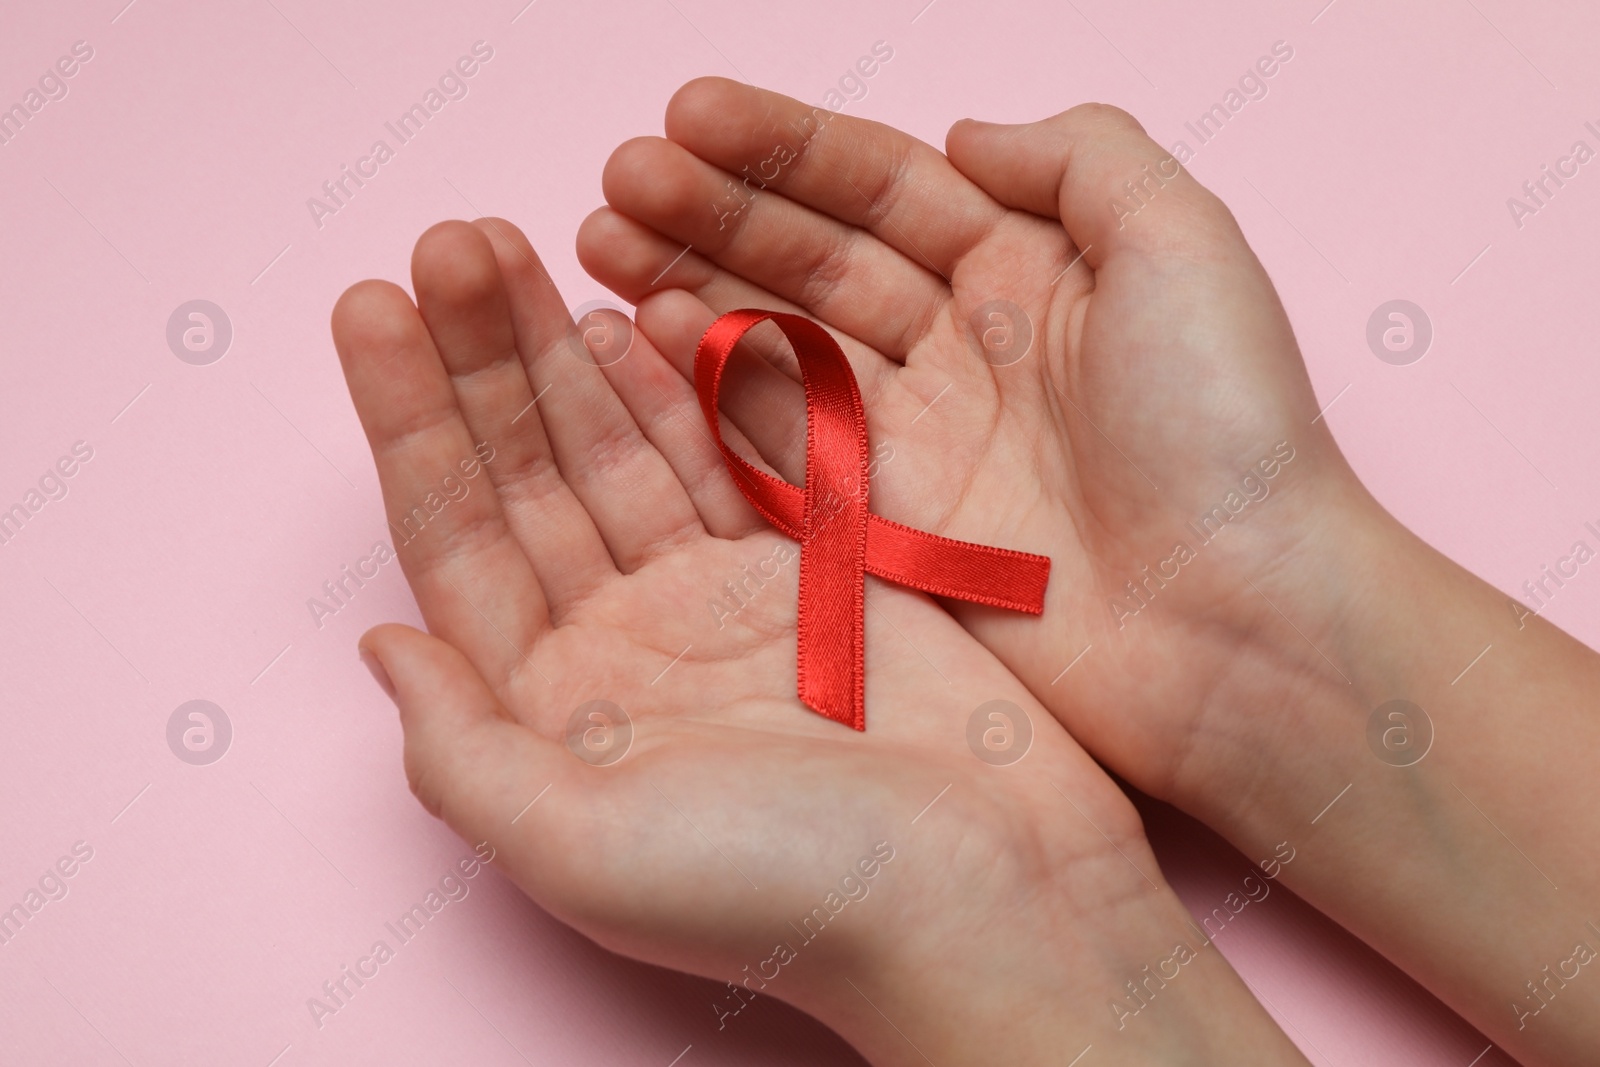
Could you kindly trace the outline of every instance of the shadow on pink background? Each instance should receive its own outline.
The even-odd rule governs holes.
[[[735,75],[818,103],[879,40],[895,54],[843,110],[897,124],[936,144],[957,117],[1030,120],[1094,98],[1128,107],[1162,143],[1189,142],[1192,171],[1228,201],[1281,290],[1337,439],[1383,502],[1431,542],[1513,595],[1599,518],[1594,344],[1600,162],[1589,164],[1536,213],[1516,220],[1505,202],[1600,121],[1596,10],[1573,2],[1310,0],[1183,4],[907,2],[757,6],[716,0],[358,3],[99,1],[9,9],[0,43],[0,105],[20,100],[79,41],[93,54],[0,150],[5,386],[0,393],[0,510],[20,502],[76,444],[93,454],[0,550],[5,747],[0,748],[0,901],[10,902],[81,840],[94,854],[0,953],[0,1059],[9,1064],[366,1063],[835,1064],[854,1055],[823,1027],[768,999],[717,1033],[712,984],[617,959],[567,931],[487,872],[319,1029],[305,1004],[469,849],[419,809],[404,786],[395,714],[355,658],[355,637],[376,621],[420,621],[396,566],[388,566],[332,617],[314,620],[306,602],[386,536],[375,477],[328,338],[327,314],[341,289],[367,275],[404,280],[414,236],[440,218],[503,214],[527,230],[572,306],[607,295],[579,271],[571,248],[577,221],[598,204],[601,163],[621,139],[658,130],[673,89],[697,74]],[[1468,1066],[1488,1042],[1360,944],[1278,887],[1216,942],[1315,1064]],[[306,206],[478,41],[494,53],[453,100],[332,215]],[[1197,915],[1228,893],[1250,864],[1180,814],[1145,806],[1165,871]],[[1365,340],[1369,315],[1393,298],[1419,304],[1435,331],[1427,356],[1403,367],[1377,359]],[[174,708],[198,698],[222,707],[233,729],[225,759],[200,767],[176,759],[165,734]],[[221,307],[233,331],[225,356],[204,366],[179,360],[167,341],[173,309],[199,298]],[[1220,133],[1201,146],[1185,129],[1280,40],[1294,55]],[[1545,614],[1592,645],[1600,636],[1600,574],[1564,586]]]

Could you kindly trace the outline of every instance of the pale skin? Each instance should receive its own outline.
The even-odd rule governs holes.
[[[395,546],[429,632],[389,623],[366,633],[360,646],[401,709],[407,779],[421,802],[470,842],[489,841],[504,872],[542,907],[613,951],[723,981],[791,1002],[831,1025],[875,1064],[1056,1064],[1092,1044],[1097,1064],[1306,1063],[1214,950],[1203,945],[1159,872],[1129,800],[1000,661],[930,598],[868,579],[866,620],[868,730],[861,734],[809,712],[795,697],[796,562],[790,562],[729,620],[706,609],[725,581],[793,546],[760,522],[707,444],[691,387],[643,335],[622,361],[597,368],[528,240],[505,220],[441,223],[420,238],[412,264],[416,302],[390,282],[363,281],[346,292],[332,314],[335,343],[376,464],[389,517],[398,527],[422,505],[425,525]],[[1012,701],[1033,723],[1033,747],[1018,764],[994,767],[967,748],[967,721],[975,707],[995,699]],[[583,761],[564,743],[573,710],[598,698],[626,708],[636,734],[626,756],[604,767]],[[429,504],[446,477],[467,477],[475,455],[492,455],[464,496]],[[1112,1008],[1151,967],[1174,977],[1152,982],[1137,1014]],[[706,1025],[736,1026],[740,991],[706,1005]],[[821,905],[826,923],[810,940],[796,926]],[[750,456],[756,450],[731,426],[728,436]],[[1184,943],[1194,957],[1164,965]]]
[[[806,313],[834,331],[861,380],[872,438],[894,441],[896,457],[873,483],[873,510],[921,529],[1050,555],[1054,568],[1045,616],[1033,620],[953,602],[944,606],[1106,767],[1207,822],[1253,857],[1288,838],[1300,848],[1282,880],[1403,967],[1528,1067],[1592,1063],[1600,1038],[1600,781],[1591,764],[1600,746],[1600,657],[1433,551],[1393,519],[1360,484],[1327,431],[1283,306],[1228,211],[1121,111],[1091,104],[1025,127],[958,122],[941,152],[883,125],[835,115],[808,137],[808,105],[733,82],[703,78],[681,89],[667,109],[666,136],[623,144],[605,168],[606,206],[584,222],[578,252],[589,273],[637,306],[640,329],[685,377],[700,333],[720,312],[748,306]],[[787,351],[767,336],[724,388],[724,407],[759,455],[792,481],[800,478],[803,404]],[[1367,739],[1373,710],[1397,697],[1422,706],[1435,734],[1419,763],[1380,759]],[[974,348],[973,311],[996,299],[1021,308],[1035,336],[1028,355],[1004,367]],[[1221,505],[1228,515],[1202,536],[1190,523]]]
[[[492,493],[473,491],[398,550],[431,633],[379,626],[362,644],[389,672],[406,729],[407,776],[421,800],[470,840],[491,840],[507,872],[541,905],[614,950],[724,980],[773,958],[772,942],[881,839],[896,849],[871,889],[763,990],[818,1014],[876,1062],[1052,1062],[1093,1041],[1097,1062],[1302,1062],[1214,952],[1204,951],[1121,1029],[1106,1004],[1187,929],[1122,795],[1084,754],[1207,820],[1254,858],[1296,841],[1282,879],[1405,967],[1526,1064],[1579,1064],[1595,1045],[1597,983],[1566,974],[1600,884],[1593,840],[1596,657],[1421,545],[1369,499],[1327,436],[1277,296],[1225,210],[1186,175],[1165,179],[1131,219],[1106,205],[1165,156],[1120,112],[1090,107],[1020,129],[958,124],[943,156],[884,127],[838,118],[730,221],[726,176],[772,157],[773,130],[807,110],[781,97],[705,79],[673,99],[666,139],[626,144],[606,172],[608,200],[579,236],[585,266],[638,307],[642,330],[626,360],[600,371],[573,355],[573,324],[524,238],[500,219],[435,227],[419,242],[413,276],[421,312],[396,286],[362,282],[335,310],[336,339],[394,519],[416,505],[480,440],[493,443]],[[1049,554],[1056,564],[1046,616],[1034,621],[927,599],[869,581],[867,735],[815,718],[793,699],[793,567],[721,629],[696,606],[781,542],[753,519],[699,429],[686,372],[697,334],[720,311],[742,306],[801,310],[834,329],[862,381],[873,440],[893,440],[896,457],[873,483],[874,510],[924,529]],[[724,394],[740,448],[795,480],[801,403],[791,377],[752,361]],[[1281,441],[1293,447],[1270,489],[1130,617],[1110,604]],[[597,696],[629,708],[638,732],[633,751],[612,767],[587,767],[560,744],[571,709]],[[1376,760],[1365,739],[1370,710],[1395,695],[1429,707],[1439,734],[1424,762],[1398,769]],[[963,740],[970,709],[998,696],[1030,713],[1037,736],[1027,760],[1001,771],[973,759]],[[1037,334],[1032,354],[1005,368],[981,360],[962,331],[968,311],[997,296],[1025,309]],[[1494,650],[1451,684],[1484,644]]]

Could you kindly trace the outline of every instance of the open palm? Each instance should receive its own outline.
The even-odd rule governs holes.
[[[420,239],[412,265],[418,304],[389,282],[362,282],[345,293],[332,317],[337,346],[379,473],[401,563],[431,633],[384,624],[362,638],[391,678],[405,727],[407,776],[421,801],[470,840],[488,840],[514,880],[546,909],[615,951],[725,980],[774,967],[774,942],[806,947],[774,994],[819,1011],[841,985],[802,977],[826,959],[872,991],[879,955],[957,957],[1029,907],[1023,938],[1064,917],[1069,941],[1130,925],[1134,944],[1168,945],[1184,914],[1160,881],[1131,804],[996,659],[929,598],[869,580],[867,606],[867,731],[859,734],[808,711],[794,695],[797,547],[769,529],[741,497],[705,436],[691,388],[643,337],[617,362],[587,348],[527,240],[507,222],[440,224]],[[1002,768],[974,757],[966,737],[972,710],[989,700],[1009,700],[1037,731],[1027,761]],[[809,944],[798,926],[875,856],[873,915]],[[1104,1006],[1086,993],[1080,1011],[1100,1022]]]
[[[1278,610],[1330,575],[1291,566],[1324,531],[1317,521],[1332,494],[1362,494],[1321,424],[1292,332],[1270,283],[1227,210],[1119,110],[1090,104],[1029,128],[957,124],[944,154],[887,126],[836,115],[819,124],[810,108],[784,96],[709,77],[682,88],[667,108],[667,138],[639,138],[616,149],[604,174],[607,202],[580,231],[579,257],[592,275],[638,306],[639,327],[686,376],[700,332],[722,311],[748,306],[807,313],[834,332],[861,380],[872,438],[891,447],[873,489],[874,510],[920,529],[1050,555],[1054,565],[1045,616],[1034,620],[963,603],[947,605],[1096,756],[1146,790],[1171,799],[1188,780],[1217,779],[1206,739],[1229,735],[1237,675],[1260,666],[1241,653],[1251,634],[1300,641]],[[801,473],[804,406],[792,361],[775,333],[750,339],[750,356],[724,389],[734,420],[763,457],[791,480]]]

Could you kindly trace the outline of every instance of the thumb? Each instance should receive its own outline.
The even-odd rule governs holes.
[[[1220,233],[1243,239],[1225,205],[1201,185],[1125,111],[1105,104],[1083,104],[1041,121],[1010,126],[964,118],[947,135],[946,153],[955,167],[1002,204],[1060,221],[1091,267],[1098,271],[1111,257],[1130,252],[1167,253],[1214,247]]]
[[[512,828],[512,821],[565,770],[563,752],[556,743],[515,722],[469,661],[450,644],[408,626],[386,623],[370,630],[359,641],[361,656],[399,708],[404,737],[404,764],[409,787],[426,809],[471,842],[502,840]]]

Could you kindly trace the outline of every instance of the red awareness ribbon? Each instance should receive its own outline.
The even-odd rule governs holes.
[[[864,731],[864,574],[930,593],[1037,615],[1042,613],[1051,560],[1044,556],[956,541],[887,520],[868,511],[869,453],[865,414],[857,383],[845,355],[827,331],[807,318],[785,313],[743,308],[720,316],[700,339],[695,360],[695,387],[710,430],[744,496],[772,526],[801,544],[798,616],[798,696],[808,707],[828,718]],[[806,472],[803,490],[756,468],[727,446],[720,432],[718,413],[722,372],[739,339],[751,328],[770,319],[789,339],[801,369],[807,408]]]

